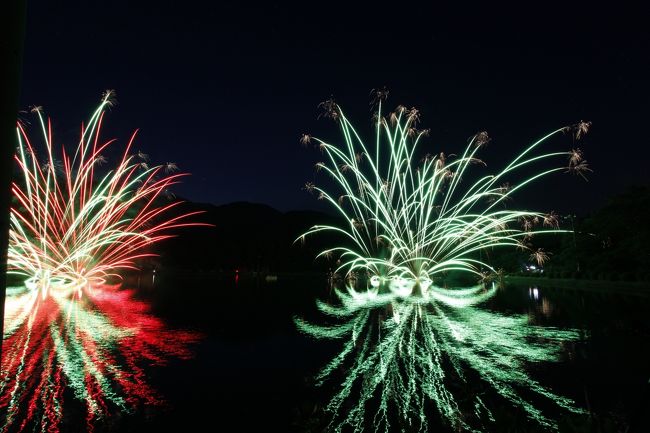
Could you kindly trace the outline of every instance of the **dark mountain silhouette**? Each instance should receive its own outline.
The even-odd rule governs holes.
[[[323,259],[315,260],[316,255],[325,247],[322,236],[309,237],[306,242],[296,241],[297,238],[315,224],[331,224],[337,220],[330,215],[314,211],[292,211],[283,213],[267,205],[245,202],[238,202],[217,206],[210,204],[183,202],[175,212],[204,212],[193,217],[191,221],[209,224],[213,226],[186,227],[175,231],[176,237],[162,242],[155,249],[160,256],[156,261],[165,268],[199,272],[232,272],[236,271],[292,272],[326,271],[332,264]]]

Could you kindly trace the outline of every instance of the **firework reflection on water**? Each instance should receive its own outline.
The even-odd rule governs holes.
[[[147,372],[149,368],[164,366],[170,358],[190,359],[193,355],[192,346],[202,338],[197,332],[168,329],[159,318],[152,315],[148,304],[134,297],[135,291],[115,285],[103,285],[64,295],[54,290],[46,297],[40,292],[15,287],[9,288],[5,308],[5,329],[0,387],[0,408],[4,421],[0,431],[65,431],[67,423],[86,424],[89,431],[110,417],[164,404],[164,399],[148,381]],[[77,416],[81,413],[85,414],[85,422]]]

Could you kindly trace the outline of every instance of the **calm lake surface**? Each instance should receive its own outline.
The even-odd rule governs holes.
[[[149,334],[157,333],[165,347],[158,355],[169,358],[163,363],[149,360],[140,364],[147,386],[158,392],[166,405],[142,405],[135,413],[111,416],[92,421],[95,431],[195,431],[195,426],[204,425],[207,431],[321,431],[327,420],[322,410],[331,390],[313,387],[312,378],[337,352],[341,343],[315,341],[298,333],[292,320],[297,315],[317,323],[321,317],[315,309],[315,299],[327,299],[330,292],[325,278],[279,277],[277,282],[267,282],[263,279],[168,275],[163,272],[157,275],[152,287],[150,274],[124,284],[131,288],[138,307],[112,311],[112,320],[130,322],[138,318],[129,310],[147,308],[146,315],[161,322],[142,321],[144,327],[154,326]],[[650,432],[650,340],[650,297],[561,289],[540,285],[519,285],[503,288],[481,307],[506,314],[527,314],[532,325],[584,330],[584,339],[564,347],[562,362],[531,365],[531,375],[560,394],[574,399],[579,406],[591,411],[591,417],[560,421],[561,431]],[[511,424],[495,426],[494,431],[527,431],[525,417],[513,410]],[[63,431],[86,431],[87,420],[66,416]],[[122,350],[124,359],[138,354],[133,342]],[[74,399],[73,395],[63,393],[61,399]]]

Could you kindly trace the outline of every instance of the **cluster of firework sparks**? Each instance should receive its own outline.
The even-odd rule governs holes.
[[[132,135],[118,163],[107,169],[107,149],[115,142],[101,140],[101,130],[106,108],[113,105],[113,93],[108,91],[86,125],[82,125],[80,141],[71,154],[61,145],[59,157],[53,138],[51,121],[44,118],[40,107],[34,108],[44,140],[44,156],[29,138],[24,121],[17,124],[18,146],[15,158],[19,174],[12,186],[14,201],[10,216],[8,271],[25,279],[24,287],[9,287],[5,304],[5,324],[0,383],[0,410],[4,416],[0,431],[59,431],[67,426],[65,406],[85,414],[87,430],[91,431],[97,421],[117,412],[127,413],[143,405],[159,405],[164,401],[147,382],[145,370],[153,365],[163,365],[170,356],[191,358],[190,345],[200,338],[196,333],[166,329],[163,322],[150,314],[146,303],[134,299],[133,291],[105,283],[121,269],[135,269],[138,260],[153,255],[146,248],[170,236],[170,229],[197,224],[187,220],[194,214],[171,211],[181,202],[170,200],[168,188],[182,176],[173,162],[151,167],[146,154],[130,154],[136,133]]]
[[[166,214],[181,202],[175,201],[160,205],[161,197],[184,173],[172,173],[178,169],[174,163],[155,166],[148,165],[145,154],[130,155],[130,151],[136,134],[132,135],[118,164],[107,171],[101,167],[108,159],[103,155],[114,140],[102,141],[100,135],[105,109],[113,104],[111,91],[105,93],[99,106],[92,115],[88,123],[82,126],[80,140],[74,153],[68,153],[62,146],[60,159],[56,158],[50,119],[45,120],[39,107],[35,109],[43,135],[46,155],[43,160],[30,140],[23,124],[18,122],[18,148],[15,159],[23,178],[12,185],[12,192],[18,203],[10,211],[10,245],[8,255],[8,271],[28,278],[26,285],[47,292],[52,287],[58,290],[78,290],[89,284],[101,284],[118,269],[135,268],[135,261],[152,254],[143,251],[145,247],[170,236],[168,230],[186,225],[186,219],[193,214],[183,214],[169,219]]]
[[[551,391],[526,372],[530,363],[558,360],[562,343],[581,338],[578,331],[530,326],[527,316],[498,314],[480,307],[498,291],[493,280],[498,273],[480,253],[506,247],[524,249],[541,265],[548,259],[548,252],[530,247],[532,236],[560,232],[557,214],[506,209],[505,202],[528,184],[558,171],[571,171],[583,177],[589,169],[580,149],[539,154],[539,148],[554,135],[569,131],[577,141],[586,133],[591,123],[583,122],[551,132],[526,148],[502,170],[468,182],[472,165],[486,165],[477,155],[490,139],[484,131],[472,137],[460,156],[453,158],[441,153],[418,160],[416,150],[428,131],[419,129],[420,111],[401,106],[387,115],[382,112],[387,90],[376,91],[375,142],[368,147],[334,101],[323,102],[324,114],[339,123],[345,142],[341,147],[304,134],[302,144],[315,142],[327,158],[316,167],[330,176],[341,194],[335,195],[309,182],[305,188],[332,205],[345,222],[340,225],[315,225],[303,237],[329,232],[345,240],[323,251],[320,256],[337,258],[338,272],[366,278],[363,290],[351,284],[336,290],[337,301],[316,304],[335,324],[317,325],[296,319],[299,329],[314,337],[345,340],[342,351],[322,370],[318,378],[321,384],[344,371],[341,384],[329,403],[332,430],[427,431],[435,419],[454,428],[484,432],[493,416],[490,408],[498,397],[517,406],[540,425],[554,430],[556,422],[536,407],[535,399],[549,400],[568,412],[582,413],[574,402]],[[25,287],[9,291],[0,390],[0,407],[7,413],[3,431],[13,428],[57,431],[63,420],[63,393],[68,388],[85,407],[89,430],[95,419],[113,410],[160,402],[154,391],[144,380],[143,363],[162,364],[167,356],[189,357],[188,345],[199,337],[190,333],[170,334],[129,291],[106,285],[107,279],[121,269],[134,268],[138,260],[151,254],[144,248],[170,236],[170,229],[188,225],[188,214],[167,217],[179,201],[165,203],[162,196],[181,176],[173,163],[151,167],[143,153],[131,154],[134,133],[115,167],[105,170],[105,152],[112,142],[99,138],[105,111],[113,102],[108,91],[86,125],[82,125],[80,142],[72,154],[63,149],[57,159],[50,122],[35,108],[45,145],[44,162],[19,122],[16,160],[21,178],[12,185],[16,203],[10,214],[9,272],[25,277]],[[469,288],[447,288],[443,283],[448,272],[472,273],[480,283]],[[569,161],[563,165],[544,169],[529,177],[520,173],[554,159]],[[474,387],[469,400],[458,391],[463,387]],[[519,174],[521,178],[514,186],[508,182]]]
[[[340,192],[337,196],[310,182],[305,188],[330,204],[341,217],[342,225],[315,225],[301,239],[322,232],[338,236],[344,240],[319,254],[337,260],[337,273],[344,271],[352,282],[360,275],[366,279],[366,288],[358,289],[352,284],[336,291],[336,303],[318,302],[318,309],[335,322],[323,326],[295,319],[300,330],[319,339],[345,339],[343,350],[317,376],[320,384],[345,370],[341,385],[327,407],[333,413],[330,428],[338,430],[428,431],[432,417],[429,408],[436,407],[440,422],[460,430],[485,431],[484,421],[493,419],[489,406],[478,393],[468,402],[454,390],[478,377],[499,397],[521,408],[531,419],[552,430],[558,426],[529,399],[531,393],[575,414],[583,412],[570,400],[555,394],[528,374],[525,367],[533,362],[558,360],[561,343],[578,339],[581,335],[576,331],[529,326],[527,316],[506,316],[480,308],[479,304],[491,298],[498,291],[492,281],[498,273],[479,253],[507,247],[529,250],[530,259],[542,264],[549,258],[543,249],[532,249],[529,241],[535,235],[561,232],[556,214],[505,208],[505,201],[532,182],[556,172],[570,171],[583,176],[589,169],[580,150],[541,153],[537,150],[552,136],[570,131],[579,140],[591,125],[587,122],[558,129],[528,146],[499,173],[480,176],[467,184],[470,165],[486,165],[476,154],[490,139],[485,131],[473,136],[460,156],[452,160],[443,153],[426,157],[417,165],[416,150],[428,131],[418,129],[420,111],[400,106],[385,117],[382,108],[387,90],[374,93],[378,110],[373,118],[376,132],[374,145],[367,145],[332,99],[321,104],[325,115],[339,123],[345,144],[337,146],[304,134],[300,141],[304,144],[315,142],[327,159],[316,164],[317,170],[327,173]],[[467,288],[446,288],[442,283],[449,272],[473,273],[480,284]],[[552,159],[567,161],[561,166],[546,168],[529,177],[520,174]],[[514,186],[507,181],[518,174],[523,178]]]

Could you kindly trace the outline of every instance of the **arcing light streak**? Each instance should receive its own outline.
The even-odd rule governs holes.
[[[196,333],[166,329],[163,322],[151,315],[147,303],[135,300],[133,290],[120,290],[118,286],[102,286],[90,288],[85,286],[81,297],[64,295],[58,291],[52,291],[50,296],[42,297],[39,292],[21,288],[12,288],[8,294],[6,305],[5,334],[0,382],[0,412],[3,416],[0,431],[41,431],[56,432],[79,427],[81,419],[66,417],[66,413],[80,413],[84,415],[87,429],[91,431],[98,422],[118,413],[127,413],[143,407],[160,405],[164,400],[147,381],[147,370],[153,366],[163,366],[171,356],[188,360],[192,355],[190,348],[201,337]]]
[[[169,174],[176,168],[174,163],[158,166],[151,166],[129,154],[136,134],[132,135],[117,165],[108,171],[99,166],[108,160],[104,154],[114,140],[100,141],[100,133],[106,107],[112,104],[110,91],[106,94],[86,125],[81,126],[81,137],[74,154],[69,154],[62,146],[60,160],[56,159],[50,120],[45,121],[39,107],[35,109],[42,132],[47,155],[42,163],[22,123],[18,123],[18,147],[15,159],[23,178],[12,185],[12,192],[18,203],[12,207],[10,218],[10,244],[8,256],[9,272],[27,277],[26,286],[47,292],[52,287],[69,291],[78,290],[86,284],[101,284],[118,269],[134,268],[136,259],[152,255],[143,251],[145,247],[170,236],[168,229],[194,224],[184,222],[192,213],[170,217],[166,216],[180,201],[162,204],[160,195],[185,175],[181,173]]]
[[[381,116],[381,104],[376,127],[376,141],[374,149],[367,147],[337,105],[334,109],[345,139],[345,146],[339,147],[315,138],[328,161],[317,163],[317,169],[328,173],[343,193],[336,197],[310,182],[305,189],[317,192],[320,198],[331,204],[346,222],[344,226],[316,225],[302,237],[325,231],[341,236],[354,246],[336,246],[321,252],[322,256],[339,255],[341,262],[337,271],[344,269],[350,272],[359,270],[389,278],[432,279],[450,270],[459,270],[481,275],[480,268],[492,269],[488,263],[475,257],[478,252],[505,246],[527,248],[525,241],[535,234],[558,232],[556,220],[539,212],[506,210],[503,206],[512,195],[537,179],[567,169],[563,167],[550,168],[524,179],[516,186],[510,187],[509,177],[528,169],[534,164],[553,158],[568,157],[570,171],[585,171],[586,160],[579,169],[571,162],[572,152],[557,152],[533,155],[534,151],[549,138],[567,130],[562,128],[550,133],[527,148],[499,173],[481,177],[464,189],[461,185],[471,164],[485,164],[475,156],[488,139],[484,132],[473,137],[460,157],[449,162],[444,154],[424,157],[421,165],[414,164],[416,147],[428,132],[415,129],[419,116],[418,110],[399,107],[387,120]],[[549,228],[534,228],[542,222]]]
[[[365,274],[370,284],[364,292],[349,286],[346,291],[337,290],[337,305],[319,302],[318,309],[337,321],[333,326],[319,326],[297,319],[298,328],[315,338],[346,339],[343,350],[319,374],[320,383],[345,368],[343,383],[329,403],[334,431],[352,430],[427,431],[435,415],[427,407],[434,406],[441,421],[456,428],[483,432],[485,419],[493,419],[489,406],[499,397],[519,407],[531,418],[547,428],[557,428],[555,422],[541,412],[529,398],[550,399],[563,409],[580,413],[571,400],[559,396],[536,381],[526,372],[526,363],[558,360],[558,343],[579,339],[579,332],[528,326],[527,316],[505,316],[476,307],[496,293],[494,285],[451,290],[438,285],[449,271],[469,272],[486,281],[485,269],[496,272],[479,254],[502,246],[529,249],[527,242],[533,234],[559,232],[554,214],[507,210],[502,204],[514,193],[539,178],[564,169],[564,167],[546,169],[511,187],[505,181],[536,163],[559,157],[569,158],[569,170],[581,173],[588,168],[583,161],[580,169],[572,159],[576,152],[557,152],[535,155],[534,151],[551,136],[571,129],[561,128],[530,145],[498,174],[482,176],[465,188],[460,181],[469,179],[468,166],[479,163],[476,152],[489,140],[484,132],[474,136],[460,157],[449,163],[444,155],[424,158],[420,166],[414,164],[416,147],[426,131],[417,131],[418,110],[400,107],[385,120],[378,109],[374,150],[365,145],[338,106],[331,102],[325,105],[329,116],[339,121],[346,142],[342,148],[316,139],[328,159],[316,167],[328,173],[343,193],[337,198],[311,183],[306,187],[334,206],[344,222],[341,226],[317,224],[302,237],[325,231],[343,237],[345,244],[326,249],[319,255],[339,257],[338,271]],[[459,388],[474,387],[473,395],[481,388],[476,383],[487,385],[492,395],[488,402],[478,394],[468,400],[460,398]],[[303,144],[313,138],[303,135]]]

